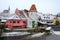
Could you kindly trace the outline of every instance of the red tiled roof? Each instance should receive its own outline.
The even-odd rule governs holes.
[[[29,15],[28,11],[29,13],[29,11],[25,9],[23,11],[25,12],[28,17]]]
[[[17,9],[16,8],[15,12],[20,18],[25,17],[23,13],[23,9],[22,11]]]
[[[15,13],[19,13],[19,11],[16,7]]]
[[[30,9],[29,11],[33,12],[31,11],[37,11],[35,4],[33,4]]]

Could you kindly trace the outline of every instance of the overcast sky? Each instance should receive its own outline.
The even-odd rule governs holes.
[[[15,12],[13,11],[17,8],[21,10],[22,9],[28,9],[29,10],[32,4],[36,4],[37,10],[40,12],[47,13],[51,13],[55,14],[59,12],[60,12],[60,0],[0,0],[0,11],[1,13],[4,9],[8,9],[9,5],[11,9],[10,8],[11,12]]]

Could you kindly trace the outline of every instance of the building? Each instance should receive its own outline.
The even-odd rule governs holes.
[[[11,28],[11,29],[15,27],[26,28],[27,28],[27,24],[25,20],[21,20],[15,19],[10,19],[6,21],[6,27]]]

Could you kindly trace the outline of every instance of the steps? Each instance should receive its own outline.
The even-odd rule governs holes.
[[[13,36],[20,36],[32,34],[28,32],[3,32],[1,36],[2,37]]]

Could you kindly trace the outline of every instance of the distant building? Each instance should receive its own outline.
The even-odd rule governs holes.
[[[3,10],[2,14],[3,13],[9,13],[10,11],[10,6],[7,10]]]

